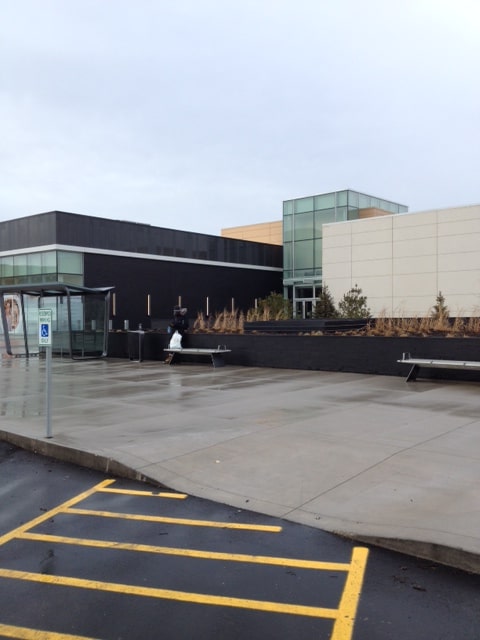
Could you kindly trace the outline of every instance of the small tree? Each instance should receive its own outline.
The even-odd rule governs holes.
[[[338,306],[340,315],[340,317],[345,318],[358,319],[360,318],[365,319],[371,317],[371,312],[367,305],[367,297],[362,294],[362,290],[356,283],[343,297]]]
[[[334,318],[338,317],[338,312],[335,306],[333,297],[330,292],[327,285],[323,285],[320,294],[316,301],[315,305],[314,318]]]
[[[436,303],[433,307],[431,312],[431,316],[434,320],[438,320],[442,321],[449,318],[449,309],[445,302],[445,298],[440,290],[436,298]]]

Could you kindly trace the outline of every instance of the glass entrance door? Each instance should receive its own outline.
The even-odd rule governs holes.
[[[298,319],[312,319],[315,306],[316,296],[316,287],[314,286],[297,285],[292,288],[294,289],[293,296],[294,296],[293,303],[294,317]]]
[[[297,299],[295,305],[295,317],[298,319],[309,319],[313,317],[314,305],[314,298],[308,299]]]

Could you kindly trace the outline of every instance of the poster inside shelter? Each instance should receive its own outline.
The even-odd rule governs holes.
[[[21,310],[19,297],[15,295],[4,296],[4,307],[8,330],[10,332],[15,332],[16,330],[21,328]]]

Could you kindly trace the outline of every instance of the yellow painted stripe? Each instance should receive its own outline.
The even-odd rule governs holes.
[[[96,492],[114,482],[113,478],[103,481],[84,492],[76,496],[36,518],[7,533],[0,537],[0,546],[15,538],[20,534],[52,518],[60,513],[65,511],[70,507],[80,502],[89,497]]]
[[[0,624],[0,636],[10,638],[25,640],[96,640],[93,638],[88,638],[85,636],[81,636],[55,632],[27,628],[8,625]]]
[[[200,559],[227,561],[248,563],[315,570],[332,571],[350,571],[350,563],[325,562],[291,558],[215,552],[184,548],[180,548],[146,545],[140,544],[77,538],[43,534],[31,533],[26,532],[18,538],[42,542],[84,546],[89,547],[158,554]]]
[[[338,614],[337,610],[317,607],[300,605],[213,595],[165,589],[113,583],[69,577],[10,570],[0,568],[0,578],[4,578],[29,581],[59,586],[87,589],[106,592],[177,601],[206,605],[220,606],[269,612],[323,618],[335,619]]]
[[[98,492],[138,496],[153,497],[157,497],[175,499],[184,499],[188,497],[187,494],[168,492],[145,491],[139,490],[132,490],[113,488],[102,488]]]
[[[257,525],[237,523],[198,520],[139,514],[134,514],[76,508],[69,508],[66,513],[77,515],[84,515],[100,517],[152,522],[156,522],[172,524],[205,527],[246,530],[262,532],[279,533],[283,528],[279,526]]]
[[[353,632],[354,622],[360,596],[369,552],[367,548],[359,547],[355,547],[352,552],[351,567],[349,572],[347,578],[340,603],[338,616],[335,624],[331,640],[350,640]]]

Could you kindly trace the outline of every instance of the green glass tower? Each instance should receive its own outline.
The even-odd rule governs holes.
[[[284,295],[293,301],[294,317],[306,318],[311,317],[313,306],[322,286],[322,228],[324,224],[351,220],[378,215],[403,213],[408,211],[408,207],[391,201],[347,189],[334,192],[283,201],[283,244],[284,250],[283,275]]]

